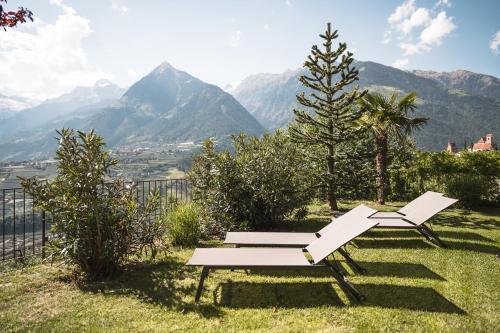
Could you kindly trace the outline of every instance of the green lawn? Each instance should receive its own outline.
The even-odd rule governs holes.
[[[326,270],[306,271],[219,271],[210,274],[200,304],[194,304],[194,295],[200,271],[183,266],[193,249],[175,250],[153,263],[144,261],[131,264],[121,275],[108,282],[80,284],[72,281],[69,268],[65,266],[33,265],[20,270],[11,270],[0,273],[0,332],[15,331],[160,331],[222,331],[299,332],[310,331],[333,332],[379,331],[390,332],[500,332],[500,263],[498,258],[500,237],[500,209],[488,209],[479,213],[460,210],[449,210],[433,220],[433,227],[449,245],[450,249],[437,248],[414,231],[377,230],[367,233],[348,248],[354,258],[367,268],[369,273],[365,275],[354,274],[345,264],[350,280],[368,297],[364,303],[359,304],[349,299]],[[320,215],[326,210],[316,205],[309,219],[303,222],[289,222],[280,227],[284,230],[316,231],[328,221]],[[217,241],[203,246],[221,245]],[[346,203],[343,207],[352,207],[355,203]]]

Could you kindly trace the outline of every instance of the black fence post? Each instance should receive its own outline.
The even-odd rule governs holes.
[[[45,237],[46,219],[46,215],[45,211],[42,211],[42,259],[46,258],[45,257],[45,243],[46,235]]]

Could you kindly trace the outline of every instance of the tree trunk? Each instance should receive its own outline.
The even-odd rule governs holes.
[[[328,176],[329,176],[328,183],[328,199],[330,207],[331,212],[333,213],[338,210],[337,200],[336,196],[334,174],[334,169],[335,165],[334,160],[334,150],[333,146],[328,146],[328,154],[327,158]]]
[[[376,139],[376,179],[377,199],[377,203],[383,205],[385,204],[385,190],[387,166],[387,137],[385,133],[377,134]]]

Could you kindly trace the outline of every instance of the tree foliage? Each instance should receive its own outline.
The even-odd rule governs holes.
[[[289,137],[283,131],[277,131],[274,135],[267,134],[260,138],[241,135],[233,137],[233,155],[228,150],[221,152],[216,152],[213,140],[207,140],[200,154],[194,157],[192,170],[188,174],[193,188],[192,192],[193,200],[199,202],[203,210],[202,218],[203,231],[205,235],[220,235],[229,230],[262,229],[282,220],[296,209],[306,205],[311,196],[312,189],[309,182],[310,167],[303,157],[298,147],[290,141]]]
[[[312,92],[307,95],[303,92],[297,96],[297,100],[306,110],[298,109],[294,110],[297,125],[291,129],[291,135],[294,141],[303,144],[324,147],[321,156],[310,156],[325,160],[326,168],[321,176],[319,185],[325,189],[331,209],[337,211],[337,201],[336,194],[338,180],[335,176],[335,152],[338,145],[356,136],[360,132],[355,121],[363,114],[363,110],[354,108],[355,101],[363,96],[364,92],[359,92],[358,87],[348,90],[349,86],[358,80],[358,71],[352,65],[353,60],[352,53],[347,50],[347,43],[340,43],[336,49],[332,48],[334,40],[338,38],[337,30],[332,32],[330,23],[328,23],[325,33],[319,35],[323,42],[324,50],[320,49],[317,45],[313,45],[310,54],[304,64],[309,71],[309,75],[302,75],[299,79],[303,86]]]
[[[59,147],[56,153],[58,164],[58,174],[53,181],[42,181],[36,178],[22,179],[22,185],[33,198],[36,206],[50,214],[53,220],[51,234],[53,238],[50,243],[54,255],[63,257],[78,267],[81,272],[92,278],[101,278],[111,275],[125,262],[129,255],[137,254],[149,248],[154,255],[161,245],[164,228],[150,217],[157,207],[158,192],[149,195],[147,202],[142,205],[135,200],[135,185],[128,186],[120,180],[106,181],[106,176],[110,168],[116,164],[116,160],[112,159],[107,151],[103,149],[105,145],[102,138],[91,131],[87,133],[66,129],[59,131]]]
[[[17,26],[18,23],[24,23],[28,20],[33,21],[33,14],[29,9],[22,7],[18,7],[17,11],[8,11],[3,8],[2,2],[7,3],[7,0],[0,0],[0,28],[3,28],[5,32],[7,27],[10,28]]]
[[[369,111],[360,118],[360,122],[372,133],[376,148],[376,178],[377,200],[378,204],[385,204],[386,188],[388,183],[387,172],[388,145],[391,138],[397,139],[401,146],[406,144],[408,136],[414,131],[420,128],[426,124],[428,118],[413,118],[409,115],[416,110],[416,93],[412,92],[399,98],[399,94],[395,91],[389,97],[377,92],[370,92],[358,100],[360,107]]]

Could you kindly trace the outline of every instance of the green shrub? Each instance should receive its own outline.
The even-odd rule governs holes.
[[[136,186],[125,186],[121,180],[105,181],[105,177],[111,167],[117,162],[109,156],[109,152],[103,150],[105,145],[102,138],[91,131],[87,133],[64,129],[58,133],[60,137],[56,158],[58,162],[58,174],[54,180],[47,182],[36,178],[22,179],[22,185],[33,198],[36,206],[52,215],[53,220],[51,234],[54,238],[49,242],[52,255],[61,256],[78,268],[80,272],[91,278],[104,278],[117,271],[130,255],[139,254],[145,249],[150,249],[153,255],[161,248],[164,230],[150,218],[156,208],[158,200],[158,191],[149,197],[144,206],[136,202]]]
[[[486,202],[492,201],[492,196],[496,195],[494,192],[498,185],[489,178],[483,175],[467,174],[456,174],[445,177],[445,192],[447,196],[458,199],[460,201],[456,204],[462,207],[474,209],[479,207]]]
[[[226,231],[264,228],[282,220],[296,209],[305,206],[310,199],[313,189],[311,185],[310,169],[308,161],[304,159],[299,148],[291,142],[288,136],[280,130],[272,135],[265,135],[261,138],[242,136],[233,137],[234,154],[228,151],[220,152],[215,151],[214,142],[210,140],[206,141],[201,153],[193,158],[193,168],[188,175],[192,185],[192,192],[193,200],[197,201],[203,209],[202,220],[203,235],[221,235]]]
[[[459,200],[458,206],[473,208],[484,205],[500,206],[500,151],[489,151],[487,152],[462,152],[458,154],[453,154],[446,152],[419,152],[409,167],[394,170],[391,174],[391,188],[398,196],[392,195],[393,199],[409,200],[428,190],[442,192],[449,196]]]
[[[309,214],[309,210],[307,206],[299,208],[298,209],[294,211],[293,216],[294,219],[298,221],[303,221]]]
[[[192,202],[188,203],[177,203],[172,210],[167,212],[164,218],[168,237],[171,244],[177,246],[193,246],[197,244],[201,236],[200,221],[200,211],[198,205],[195,203]]]

